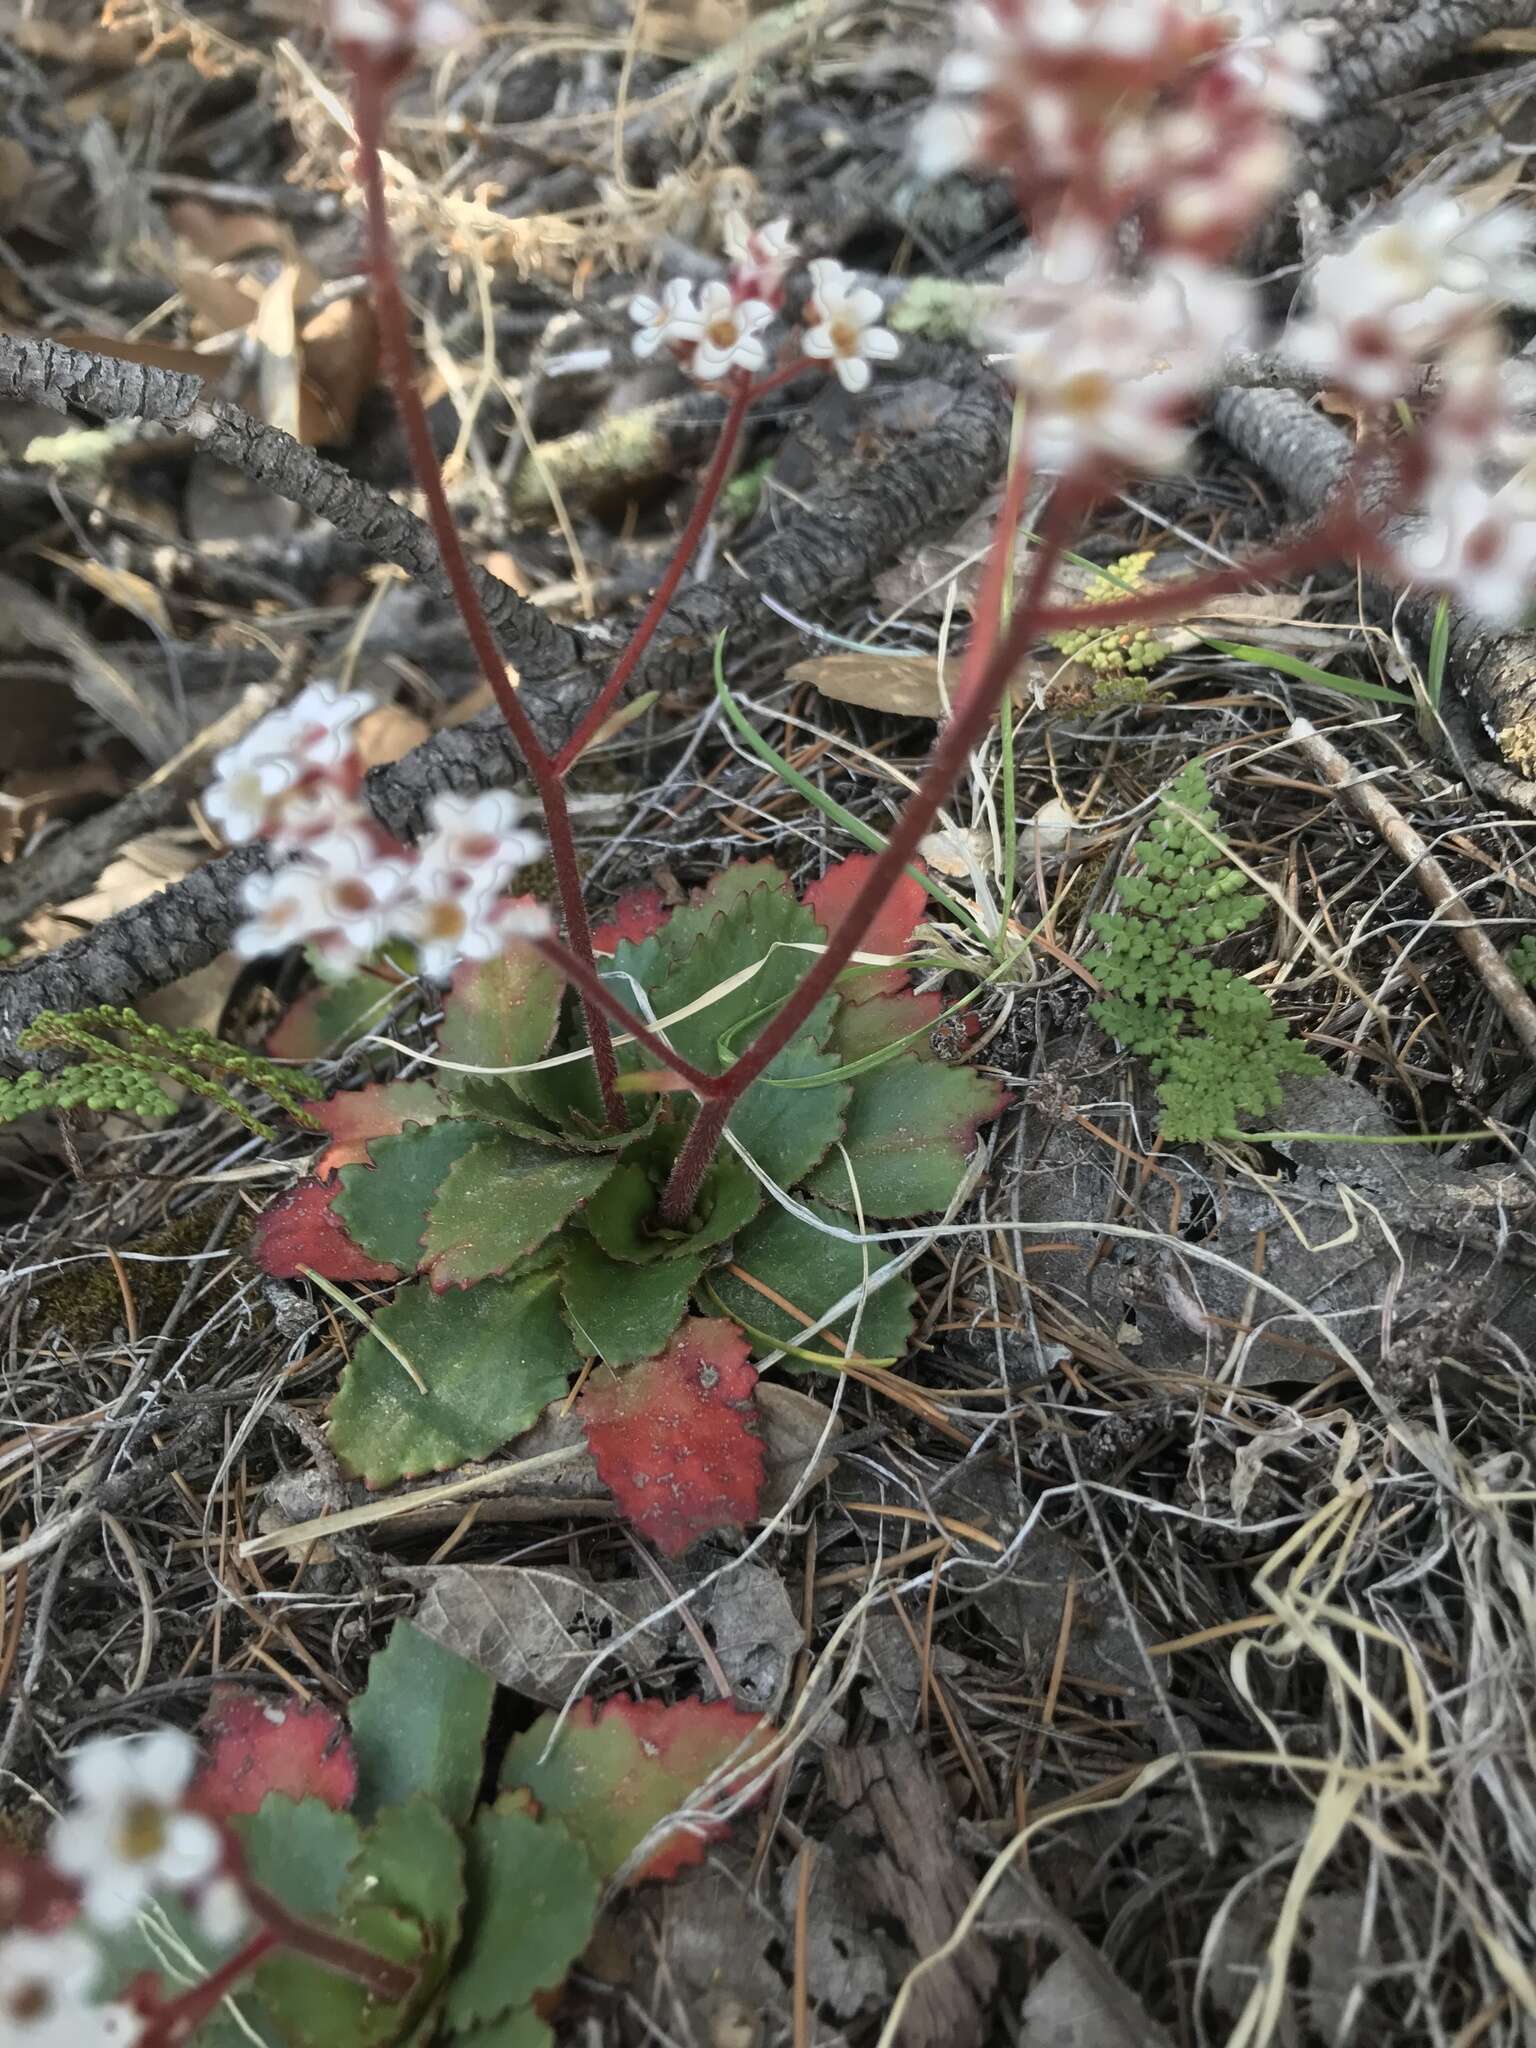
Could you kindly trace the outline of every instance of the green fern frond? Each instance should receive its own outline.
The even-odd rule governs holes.
[[[1084,961],[1107,993],[1092,1009],[1098,1023],[1129,1050],[1146,1059],[1158,1081],[1162,1136],[1177,1143],[1235,1137],[1240,1115],[1262,1115],[1279,1106],[1284,1076],[1322,1071],[1320,1062],[1293,1040],[1263,991],[1205,955],[1204,949],[1250,926],[1263,910],[1263,899],[1224,858],[1227,840],[1220,831],[1203,768],[1197,760],[1187,767],[1165,795],[1138,852],[1138,869],[1120,882],[1116,907],[1092,920],[1106,950],[1092,952]]]
[[[325,1092],[305,1070],[286,1067],[196,1027],[172,1028],[156,1024],[125,1007],[104,1005],[73,1013],[42,1012],[18,1041],[24,1050],[71,1049],[86,1055],[82,1062],[51,1074],[27,1073],[0,1083],[0,1121],[37,1109],[89,1107],[151,1117],[171,1114],[175,1104],[158,1083],[170,1080],[225,1110],[254,1134],[272,1140],[276,1131],[240,1101],[226,1082],[256,1087],[294,1120],[313,1128],[319,1123],[305,1105]]]

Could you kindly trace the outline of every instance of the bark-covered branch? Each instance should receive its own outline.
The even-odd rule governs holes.
[[[1214,423],[1231,446],[1278,485],[1298,514],[1308,519],[1319,513],[1337,488],[1350,459],[1351,443],[1346,433],[1292,392],[1256,389],[1223,391],[1214,408]],[[1496,632],[1454,607],[1450,614],[1448,677],[1470,702],[1507,757],[1528,776],[1536,767],[1536,634]],[[1384,618],[1395,613],[1426,639],[1439,601],[1436,596],[1420,592],[1405,597],[1397,587],[1368,581],[1367,592]]]
[[[635,678],[636,689],[678,689],[703,685],[709,676],[715,635],[728,630],[729,658],[738,659],[785,631],[781,619],[761,602],[766,592],[795,611],[819,611],[869,587],[877,574],[930,532],[948,530],[971,512],[1002,469],[1011,409],[1002,385],[965,350],[933,351],[923,364],[928,377],[948,385],[953,398],[919,429],[849,463],[787,514],[779,530],[682,596]],[[38,1011],[125,1001],[195,970],[224,949],[239,918],[238,884],[263,858],[259,848],[226,855],[42,958],[0,971],[0,1058],[16,1058],[16,1038]],[[516,779],[519,765],[503,722],[491,712],[462,727],[441,733],[400,761],[372,772],[366,794],[382,822],[397,835],[414,837],[430,795],[441,790],[472,791]],[[572,640],[581,660],[546,685],[554,738],[570,732],[616,639],[612,628]],[[263,472],[299,482],[334,468],[300,450]],[[271,447],[268,430],[239,428],[220,441],[221,454]],[[384,520],[383,533],[399,533],[376,504],[367,516]],[[111,405],[113,385],[96,393]],[[313,495],[331,486],[322,475]]]

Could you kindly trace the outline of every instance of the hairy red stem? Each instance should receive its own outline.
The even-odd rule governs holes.
[[[701,1184],[736,1102],[790,1041],[849,962],[987,728],[1009,678],[1038,632],[1037,617],[1043,595],[1069,535],[1091,501],[1091,491],[1081,485],[1061,488],[1047,515],[1023,600],[1010,628],[975,686],[960,701],[936,743],[920,785],[906,805],[849,910],[809,972],[727,1073],[727,1090],[703,1103],[669,1180],[662,1202],[663,1220],[677,1225],[692,1212]]]
[[[383,362],[450,587],[483,674],[525,760],[540,797],[566,928],[574,954],[590,966],[594,959],[575,843],[561,780],[520,701],[475,588],[472,573],[452,515],[428,421],[414,378],[407,319],[387,206],[380,152],[388,95],[384,77],[376,65],[359,64],[353,72],[359,175],[365,193],[369,253]],[[585,1021],[605,1113],[616,1130],[628,1122],[616,1088],[617,1066],[606,1018],[584,1002]]]
[[[733,382],[730,401],[711,463],[700,485],[697,498],[673,556],[629,642],[609,678],[571,736],[554,758],[554,770],[563,775],[582,753],[634,671],[664,617],[705,532],[706,526],[729,476],[750,405],[758,392],[749,376],[737,372]]]
[[[180,2048],[236,1987],[272,1951],[281,1945],[277,1931],[265,1925],[209,1976],[155,2013],[145,2035],[144,2048]]]
[[[965,655],[960,694],[965,698],[979,683],[1004,621],[1004,599],[1017,533],[1031,477],[1030,465],[1018,458],[1010,466],[1004,497],[978,593],[973,633]]]
[[[589,969],[556,939],[534,940],[537,949],[575,985],[581,995],[603,1010],[608,1018],[690,1086],[702,1099],[722,1093],[727,1085],[725,1077],[708,1075],[670,1048],[662,1037],[612,994],[595,968]]]

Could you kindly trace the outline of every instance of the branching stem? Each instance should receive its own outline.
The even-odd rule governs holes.
[[[383,361],[448,581],[483,675],[531,773],[541,800],[567,933],[575,956],[590,966],[594,958],[573,833],[561,779],[518,698],[474,585],[470,566],[455,525],[429,425],[413,373],[408,327],[387,203],[380,151],[389,95],[384,74],[377,65],[359,64],[352,73],[359,174],[366,200],[369,258]],[[617,1064],[605,1016],[584,1002],[585,1020],[604,1110],[615,1130],[628,1122],[616,1088]]]

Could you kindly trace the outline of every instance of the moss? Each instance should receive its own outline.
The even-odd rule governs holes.
[[[88,1264],[72,1264],[35,1290],[29,1327],[34,1334],[56,1332],[64,1347],[80,1354],[113,1341],[125,1324],[124,1301],[114,1269],[104,1253]],[[188,1276],[181,1260],[204,1250],[213,1218],[213,1204],[205,1202],[161,1229],[115,1248],[149,1255],[149,1262],[132,1261],[127,1268],[141,1334],[157,1333],[179,1298]],[[232,1273],[214,1284],[237,1285]]]

